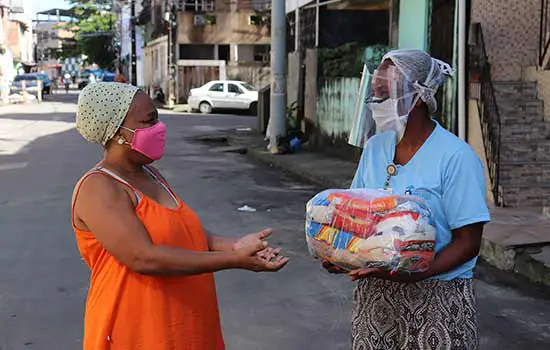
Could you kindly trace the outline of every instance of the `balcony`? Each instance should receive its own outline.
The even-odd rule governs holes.
[[[178,11],[185,12],[194,12],[198,13],[207,12],[212,12],[214,11],[222,5],[229,2],[229,0],[224,1],[208,0],[176,0],[176,4]]]

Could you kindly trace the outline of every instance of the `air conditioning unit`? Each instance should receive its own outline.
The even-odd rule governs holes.
[[[207,23],[206,16],[202,14],[195,14],[193,18],[193,25],[196,26],[205,26]]]
[[[248,19],[248,24],[254,26],[258,26],[262,25],[262,16],[256,15],[250,15]]]

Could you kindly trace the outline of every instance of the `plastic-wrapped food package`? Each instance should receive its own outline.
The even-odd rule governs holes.
[[[318,194],[307,203],[306,229],[306,239],[310,253],[317,258],[328,261],[344,269],[349,270],[366,267],[414,273],[426,271],[433,260],[435,252],[435,239],[436,231],[432,215],[425,201],[419,197],[409,196],[391,195],[384,191],[367,189],[333,190],[324,191]]]

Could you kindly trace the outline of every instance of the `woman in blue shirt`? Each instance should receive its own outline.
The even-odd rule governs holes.
[[[436,222],[436,257],[428,272],[391,275],[387,272],[373,269],[363,269],[350,272],[351,279],[359,281],[355,293],[355,306],[352,325],[353,349],[465,349],[469,350],[478,348],[479,340],[474,291],[472,278],[481,242],[483,227],[490,217],[485,198],[485,179],[481,161],[470,146],[442,127],[430,117],[438,109],[434,94],[452,72],[450,66],[418,50],[396,50],[387,54],[374,74],[372,82],[373,98],[366,101],[378,131],[366,144],[351,187],[382,189],[395,194],[410,194],[423,197],[428,203]],[[325,267],[331,272],[341,272],[335,266],[325,263]]]

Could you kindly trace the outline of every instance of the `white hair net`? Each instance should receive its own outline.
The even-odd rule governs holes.
[[[437,111],[437,102],[435,96],[439,87],[444,84],[447,78],[454,75],[454,69],[448,64],[440,60],[433,58],[424,51],[416,49],[401,49],[395,50],[388,53],[382,58],[382,62],[386,60],[391,60],[396,67],[404,76],[408,81],[414,84],[420,96],[420,99],[425,102],[430,112],[433,113]]]

